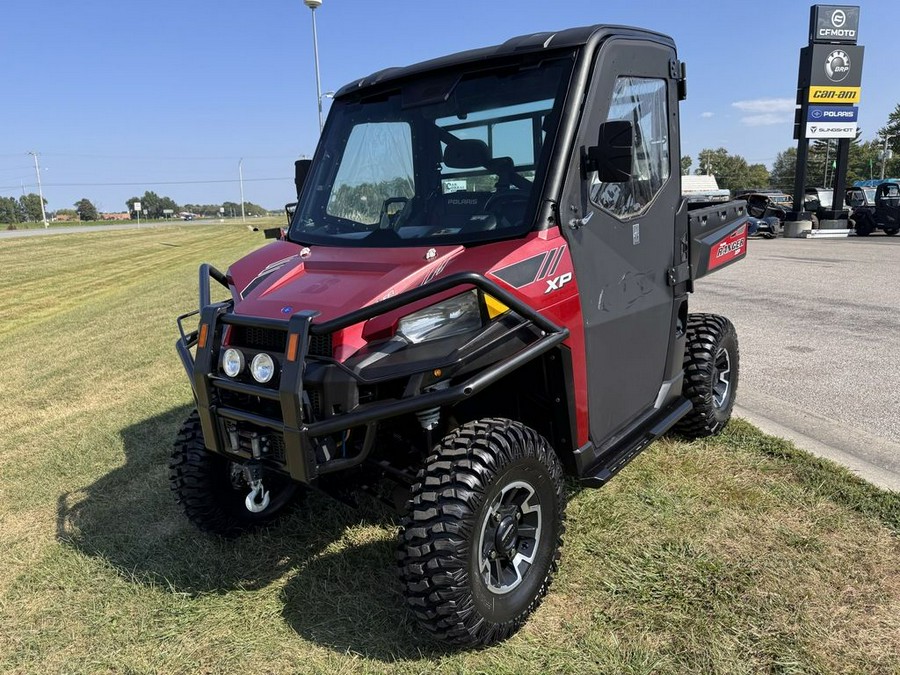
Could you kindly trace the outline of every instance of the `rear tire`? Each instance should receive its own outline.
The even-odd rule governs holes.
[[[889,228],[884,230],[885,235],[889,236],[893,236],[897,235],[900,230],[900,229],[896,228]]]
[[[517,631],[544,598],[558,565],[565,505],[562,466],[544,437],[518,422],[495,418],[466,423],[445,437],[428,458],[412,490],[411,506],[398,535],[398,559],[406,602],[421,624],[440,640],[468,646],[486,645],[502,641]]]
[[[198,415],[195,409],[186,420],[177,435],[170,462],[170,484],[188,519],[200,530],[230,538],[270,523],[284,512],[302,487],[285,477],[270,473],[264,475],[264,485],[270,493],[270,505],[258,514],[245,509],[244,500],[250,488],[235,471],[236,463],[206,449]]]
[[[856,236],[863,237],[868,236],[875,230],[875,224],[869,214],[865,213],[857,220],[855,220],[855,225],[854,227]]]
[[[693,409],[674,426],[676,432],[689,438],[699,438],[713,435],[721,431],[730,419],[735,400],[739,376],[739,355],[737,335],[733,325],[726,317],[710,314],[691,314],[688,319],[684,366],[685,376],[683,394],[693,403]]]

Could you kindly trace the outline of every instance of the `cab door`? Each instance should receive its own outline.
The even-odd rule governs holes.
[[[652,412],[669,393],[679,394],[680,388],[663,386],[674,326],[674,293],[668,282],[668,271],[673,267],[676,214],[680,201],[677,86],[670,67],[676,53],[671,48],[651,42],[620,39],[607,42],[598,52],[561,204],[562,228],[570,245],[582,308],[586,349],[591,441],[602,448],[628,430],[629,425]],[[584,171],[583,159],[586,149],[596,144],[602,122],[625,119],[633,124],[632,178],[622,183],[600,183],[596,171]]]

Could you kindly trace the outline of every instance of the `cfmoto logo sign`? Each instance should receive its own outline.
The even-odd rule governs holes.
[[[842,50],[834,50],[828,56],[825,61],[825,71],[828,79],[834,82],[840,82],[847,78],[850,72],[851,66],[850,58],[846,52]]]
[[[832,25],[836,28],[842,28],[846,21],[846,15],[844,11],[839,8],[832,13],[831,17],[831,21]]]

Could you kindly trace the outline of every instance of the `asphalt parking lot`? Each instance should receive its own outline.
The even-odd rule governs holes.
[[[842,463],[858,474],[886,488],[900,491],[900,302],[900,238],[876,234],[867,238],[751,240],[746,260],[699,281],[690,311],[716,312],[729,317],[737,327],[740,343],[741,367],[736,414],[748,418],[769,433],[789,438],[799,446]]]

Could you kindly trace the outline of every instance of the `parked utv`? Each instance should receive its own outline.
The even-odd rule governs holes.
[[[883,230],[886,235],[893,236],[900,232],[900,185],[894,182],[883,182],[874,189],[857,187],[847,189],[847,203],[851,210],[850,219],[854,227],[857,236],[867,236],[877,229]]]
[[[298,201],[288,228],[278,240],[234,263],[226,272],[200,266],[200,309],[179,318],[178,349],[197,403],[177,438],[171,465],[171,482],[188,518],[202,530],[229,537],[274,520],[299,492],[313,487],[346,500],[359,491],[404,495],[397,558],[407,605],[426,629],[444,640],[467,645],[495,643],[516,631],[545,596],[559,560],[565,504],[564,476],[575,476],[586,486],[601,487],[656,438],[673,428],[691,438],[717,433],[731,417],[739,371],[737,335],[730,321],[717,315],[687,313],[693,281],[745,256],[747,232],[744,202],[720,204],[688,213],[680,188],[679,100],[685,98],[685,72],[670,37],[634,28],[597,26],[517,37],[502,44],[402,68],[385,69],[339,90],[314,157],[297,165]],[[211,303],[210,279],[227,288],[231,300]],[[200,314],[196,330],[184,329],[187,319]]]

